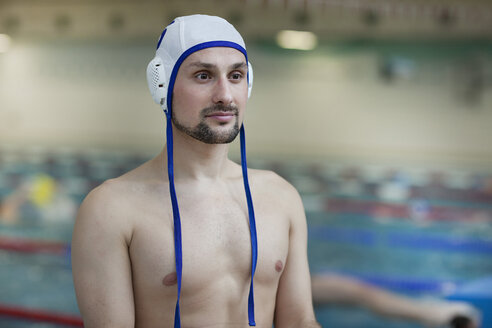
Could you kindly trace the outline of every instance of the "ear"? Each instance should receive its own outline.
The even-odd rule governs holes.
[[[149,63],[147,67],[147,81],[150,92],[154,101],[158,104],[164,109],[165,109],[166,104],[165,100],[168,86],[165,80],[166,76],[165,73],[165,69],[162,60],[159,56],[155,56]]]
[[[247,75],[248,81],[248,98],[250,98],[251,94],[251,92],[253,84],[253,69],[251,64],[248,60],[248,77]]]

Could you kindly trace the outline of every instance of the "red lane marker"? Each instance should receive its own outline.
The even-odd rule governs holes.
[[[49,253],[59,255],[65,254],[69,245],[59,242],[55,242],[36,240],[23,239],[7,237],[0,237],[0,249],[4,250],[21,252],[28,253]]]
[[[83,322],[81,318],[77,316],[50,312],[44,311],[42,310],[30,309],[8,305],[4,305],[0,304],[0,315],[28,320],[33,321],[43,322],[47,322],[69,326],[83,327]]]

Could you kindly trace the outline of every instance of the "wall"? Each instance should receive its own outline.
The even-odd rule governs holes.
[[[466,92],[470,73],[462,73],[469,55],[462,51],[454,56],[445,55],[429,56],[429,50],[415,51],[415,47],[390,47],[382,45],[343,46],[329,44],[312,53],[281,51],[268,44],[256,43],[249,47],[250,57],[255,69],[255,83],[247,114],[248,152],[254,156],[269,156],[339,158],[373,161],[410,161],[492,167],[492,92],[486,75],[482,76],[481,92],[471,100],[461,95]],[[111,148],[158,152],[164,143],[164,117],[148,94],[145,78],[145,68],[153,53],[154,40],[104,42],[100,41],[40,41],[25,39],[14,41],[10,51],[0,55],[0,145],[87,148]],[[479,69],[488,72],[489,61],[486,56],[485,65]],[[380,67],[392,66],[392,60],[400,62],[389,70]],[[233,147],[233,153],[237,155],[237,147]]]

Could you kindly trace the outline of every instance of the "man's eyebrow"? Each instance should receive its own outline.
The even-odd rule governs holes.
[[[193,62],[188,65],[194,67],[210,69],[216,67],[216,65],[210,63],[202,62]]]
[[[198,62],[193,62],[188,65],[188,66],[192,67],[196,67],[200,68],[209,69],[216,68],[216,65],[214,64],[204,62],[196,61]],[[236,69],[243,68],[247,67],[247,66],[246,62],[239,62],[230,66],[231,69]]]
[[[231,68],[234,69],[244,68],[248,66],[247,65],[246,62],[241,62],[231,65]]]

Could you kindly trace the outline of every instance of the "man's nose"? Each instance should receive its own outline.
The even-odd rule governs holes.
[[[222,103],[226,105],[232,103],[233,99],[231,86],[229,81],[227,77],[221,77],[216,81],[213,92],[213,97],[212,101],[215,103]]]

